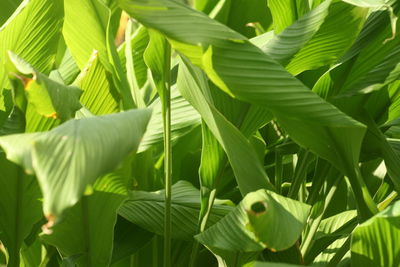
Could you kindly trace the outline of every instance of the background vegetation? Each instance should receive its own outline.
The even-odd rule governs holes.
[[[400,101],[400,39],[397,35],[399,0],[196,0],[190,2],[165,0],[3,0],[0,5],[0,182],[0,265],[15,266],[256,266],[400,266]]]

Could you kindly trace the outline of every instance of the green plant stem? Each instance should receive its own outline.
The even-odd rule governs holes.
[[[16,205],[16,220],[15,231],[14,235],[15,241],[19,241],[20,239],[21,226],[23,222],[22,221],[22,217],[21,213],[22,209],[21,204],[22,206],[22,199],[23,193],[22,195],[23,181],[24,177],[23,176],[23,169],[18,167],[16,188],[18,193],[17,192]],[[19,266],[20,264],[20,255],[19,247],[15,245],[14,249],[10,250],[13,253],[10,253],[9,258],[8,266],[14,267],[15,266]]]
[[[310,228],[303,243],[301,245],[301,252],[304,258],[308,251],[319,226],[322,219],[329,204],[333,197],[333,196],[337,189],[337,187],[339,183],[342,179],[341,180],[339,176],[335,182],[335,183],[329,190],[327,195],[326,196],[324,204],[323,210],[316,218],[311,220],[310,224],[311,224]]]
[[[357,166],[354,170],[353,175],[349,177],[349,180],[357,203],[357,207],[359,214],[361,222],[365,221],[371,217],[375,214],[379,212],[378,208],[369,192],[367,187],[363,179],[359,168]]]
[[[216,189],[212,189],[208,194],[208,197],[206,198],[206,202],[205,204],[207,208],[202,210],[200,213],[198,229],[198,233],[200,233],[204,231],[215,199],[216,195]],[[194,239],[193,244],[192,251],[190,259],[189,267],[193,267],[196,266],[197,255],[198,253],[199,247],[199,243],[195,240]]]
[[[283,165],[282,163],[283,157],[280,152],[276,150],[275,153],[275,185],[276,191],[279,195],[281,193],[282,181]]]
[[[335,169],[328,163],[320,158],[316,159],[318,161],[315,169],[313,179],[312,177],[313,184],[311,190],[311,191],[306,202],[306,203],[310,205],[314,205],[317,200],[317,198],[324,183],[324,177],[328,177],[331,175],[330,173],[335,171]]]
[[[171,48],[168,42],[166,40],[166,49],[164,61],[164,77],[165,85],[164,87],[163,110],[164,142],[164,152],[165,156],[164,161],[165,183],[165,210],[164,233],[164,267],[171,267],[171,219],[172,177],[172,160],[171,137],[171,122],[170,83],[170,76],[171,54]]]
[[[312,155],[309,151],[305,151],[303,156],[300,160],[300,161],[296,167],[295,175],[294,175],[293,179],[293,183],[290,189],[288,196],[289,198],[296,199],[300,188],[302,183],[303,183],[306,176],[307,169],[310,159]]]

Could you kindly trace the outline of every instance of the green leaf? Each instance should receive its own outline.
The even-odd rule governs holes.
[[[191,106],[189,102],[184,99],[177,88],[174,85],[171,89],[171,140],[174,142],[182,136],[187,134],[201,123],[201,119],[199,113]],[[160,98],[157,98],[150,106],[153,110],[153,114],[150,120],[142,141],[137,152],[142,152],[152,147],[153,145],[162,144],[163,140],[162,106]]]
[[[257,191],[247,194],[238,206],[229,214],[216,224],[212,226],[202,233],[196,236],[197,240],[208,247],[237,252],[251,252],[260,251],[266,248],[276,251],[284,250],[292,246],[300,236],[307,219],[310,210],[310,206],[302,203],[279,195],[267,190],[261,189]]]
[[[20,249],[24,240],[31,232],[34,224],[38,222],[42,217],[40,197],[41,197],[40,189],[34,176],[26,175],[22,168],[7,160],[4,153],[0,149],[0,215],[0,239],[7,249],[9,256],[8,266],[19,266],[19,259]]]
[[[131,42],[133,28],[134,28],[132,20],[128,19],[125,32],[125,37],[126,39],[124,44],[125,56],[124,58],[126,62],[125,63],[127,77],[132,95],[135,103],[137,107],[142,108],[146,106],[143,99],[142,93],[140,90],[143,86],[147,79],[147,67],[144,62],[144,57],[143,57],[145,46],[148,42],[148,34],[146,30],[142,27],[137,30],[134,38],[135,42],[133,42],[134,48],[132,48],[132,40]]]
[[[37,71],[17,55],[10,52],[9,55],[11,61],[17,70],[10,75],[14,76],[13,80],[19,80],[20,83],[23,83],[24,91],[28,102],[33,105],[38,113],[46,117],[58,118],[62,121],[65,121],[74,117],[77,110],[81,108],[79,98],[81,94],[81,90],[76,87],[69,87],[51,80],[45,75]]]
[[[267,40],[261,47],[262,50],[283,65],[288,64],[290,60],[301,48],[305,46],[321,27],[329,13],[329,8],[332,0],[327,0],[317,7],[305,15],[288,27],[282,31],[279,35],[275,35],[271,40]]]
[[[320,27],[318,31],[313,37],[293,58],[286,68],[291,74],[296,75],[306,70],[315,69],[322,66],[332,64],[348,50],[356,39],[365,21],[368,9],[354,6],[339,1],[331,4],[329,8],[329,13],[324,22]],[[338,31],[338,27],[343,30]]]
[[[59,67],[56,71],[57,71],[62,80],[63,80],[64,84],[69,85],[73,83],[73,82],[77,77],[80,72],[80,70],[72,56],[68,48],[67,48],[65,52]]]
[[[277,35],[283,30],[292,24],[301,17],[309,10],[308,1],[298,0],[269,0],[268,3],[269,8],[270,8],[273,19],[274,30]]]
[[[46,74],[50,73],[55,56],[61,34],[61,30],[63,18],[63,0],[53,0],[24,0],[12,16],[8,20],[5,24],[0,27],[0,124],[2,121],[2,114],[8,115],[9,98],[6,97],[10,94],[3,88],[10,88],[4,66],[7,58],[7,51],[12,50],[29,62],[36,69]]]
[[[57,247],[63,257],[70,258],[77,258],[73,261],[79,266],[89,267],[94,266],[109,266],[111,258],[114,234],[114,228],[117,218],[117,209],[126,198],[127,194],[126,187],[129,168],[123,167],[123,168],[99,178],[93,186],[93,192],[90,196],[85,196],[74,206],[66,211],[62,219],[52,228],[50,224],[45,225],[44,232],[40,237],[46,242]]]
[[[112,259],[112,264],[119,261],[138,251],[148,244],[153,238],[154,234],[147,231],[141,228],[136,225],[131,223],[119,215],[114,230],[114,237]]]
[[[98,177],[112,170],[130,153],[136,150],[143,135],[150,116],[150,110],[134,110],[128,112],[70,121],[48,132],[31,134],[22,134],[0,137],[0,144],[6,152],[10,160],[22,165],[29,172],[34,172],[38,178],[44,196],[43,205],[45,214],[50,221],[57,220],[59,215],[67,208],[77,203],[88,185],[93,184]]]
[[[184,61],[180,65],[178,76],[178,87],[183,95],[199,112],[212,133],[224,149],[235,173],[236,180],[240,190],[243,195],[261,188],[268,188],[272,189],[273,187],[270,183],[261,163],[254,149],[249,142],[238,129],[223,116],[213,105],[208,102],[202,93],[202,87],[208,87],[203,73],[199,69]]]
[[[220,1],[217,6],[221,4],[221,2],[225,2],[226,10],[222,10],[218,13],[226,13],[222,16],[219,14],[215,17],[215,19],[222,22],[232,29],[248,37],[252,37],[261,32],[261,33],[265,30],[270,28],[272,23],[272,17],[269,9],[267,4],[268,0],[237,0],[233,1],[229,0],[230,1]],[[210,15],[212,18],[212,15],[215,11],[215,7]],[[224,17],[224,19],[219,18]]]
[[[63,30],[63,34],[67,45],[74,59],[81,70],[86,66],[94,50],[96,50],[100,61],[107,71],[112,73],[112,78],[119,93],[122,99],[124,109],[132,108],[134,105],[131,94],[129,89],[129,85],[120,62],[111,31],[111,27],[110,23],[111,17],[111,10],[101,0],[71,0],[65,2],[65,17]]]
[[[146,26],[155,28],[172,40],[172,45],[186,55],[197,64],[201,64],[212,81],[226,92],[242,100],[269,108],[288,132],[294,140],[326,159],[340,169],[348,173],[357,161],[358,154],[365,127],[344,114],[317,96],[275,62],[239,34],[199,13],[185,6],[174,1],[154,0],[156,1],[120,0],[120,6]],[[344,139],[343,130],[349,134]]]
[[[334,66],[323,75],[314,86],[313,90],[324,97],[338,95],[336,94],[351,95],[357,93],[368,93],[373,90],[377,90],[395,79],[398,74],[398,69],[397,65],[398,57],[398,38],[387,42],[385,41],[391,36],[391,28],[388,24],[388,18],[386,12],[375,10],[368,17],[362,30],[353,46],[346,53],[343,57],[338,60],[338,64]]]
[[[55,55],[59,40],[61,36],[61,30],[63,19],[63,0],[25,0],[13,15],[0,29],[0,61],[1,65],[5,64],[7,58],[7,51],[10,50],[14,52],[31,64],[37,70],[46,74],[50,72],[53,63],[55,59]],[[0,90],[7,87],[6,74],[5,70],[2,66],[0,70]]]
[[[13,13],[15,11],[22,1],[23,0],[7,0],[2,3],[2,9],[0,13],[0,26],[7,21],[7,20]]]
[[[112,80],[111,75],[105,68],[98,57],[98,53],[94,52],[87,65],[75,81],[74,84],[80,87],[83,91],[81,102],[86,108],[96,115],[103,115],[118,112],[120,108],[116,89]]]
[[[400,238],[400,201],[395,202],[395,203],[357,227],[352,234],[351,245],[351,260],[353,266],[398,266],[400,263],[400,247],[398,246]]]
[[[172,237],[178,239],[191,240],[193,236],[197,233],[197,229],[198,217],[200,209],[200,192],[189,183],[185,181],[180,181],[172,186],[172,206],[171,211],[172,233]],[[120,208],[118,212],[121,216],[133,223],[151,232],[161,235],[163,234],[163,222],[165,206],[164,205],[164,190],[155,192],[137,191],[130,191],[129,198]],[[222,205],[224,201],[216,201],[209,218],[209,225],[214,224],[231,211],[233,207],[226,205]]]

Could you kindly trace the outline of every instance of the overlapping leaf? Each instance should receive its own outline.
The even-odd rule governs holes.
[[[7,160],[3,151],[0,151],[0,234],[0,238],[2,242],[6,247],[9,255],[8,266],[19,266],[19,258],[20,248],[24,240],[32,230],[34,224],[38,222],[42,216],[40,198],[40,189],[34,176],[26,175],[22,168]]]
[[[362,224],[357,227],[352,235],[351,246],[351,261],[353,266],[396,266],[400,264],[400,254],[398,245],[400,237],[400,223],[399,219],[400,215],[400,202],[398,201]]]
[[[88,196],[84,196],[77,204],[67,211],[63,219],[59,223],[42,234],[41,237],[45,242],[57,247],[64,258],[76,259],[73,262],[79,266],[89,267],[94,266],[109,266],[111,259],[114,233],[113,229],[116,222],[117,210],[120,205],[127,196],[127,179],[129,176],[129,168],[125,167],[105,176],[99,178],[93,186],[93,193]],[[123,165],[128,166],[128,164]]]
[[[10,89],[4,65],[8,57],[6,52],[9,50],[13,51],[29,62],[34,68],[43,73],[48,74],[50,71],[55,58],[56,51],[61,34],[61,30],[63,18],[63,1],[59,0],[54,1],[50,0],[43,1],[39,0],[24,0],[14,13],[0,29],[0,122],[1,124],[10,111],[9,104],[11,101],[11,94],[3,88]]]
[[[174,47],[186,55],[195,63],[201,65],[211,79],[223,90],[240,99],[269,108],[283,125],[294,140],[332,162],[337,167],[348,172],[358,160],[358,152],[364,131],[364,127],[318,97],[260,50],[251,44],[241,35],[178,2],[159,0],[152,1],[142,0],[122,0],[119,5],[146,26],[155,28],[167,36]],[[343,132],[347,133],[346,139],[343,136]]]
[[[171,92],[171,140],[174,141],[189,132],[201,123],[201,119],[199,114],[182,96],[176,87],[172,87]],[[144,151],[150,148],[151,146],[162,143],[163,139],[163,130],[161,100],[158,97],[150,106],[153,110],[153,114],[150,120],[142,141],[139,147],[138,152]]]
[[[172,225],[172,237],[180,239],[184,239],[191,240],[193,236],[197,233],[197,229],[198,217],[200,209],[200,192],[189,183],[184,181],[180,181],[172,186],[172,207],[171,211]],[[131,191],[129,199],[121,207],[118,212],[121,216],[147,230],[159,234],[163,234],[163,220],[165,207],[164,204],[164,190],[155,192],[135,191]],[[216,204],[213,208],[209,218],[209,225],[214,224],[233,209],[230,205],[223,205],[222,201],[216,201]]]
[[[272,189],[273,187],[270,183],[261,163],[258,158],[253,148],[249,142],[237,128],[230,122],[211,104],[207,101],[202,92],[202,87],[207,87],[207,81],[199,68],[189,66],[191,63],[185,64],[183,60],[178,74],[178,86],[184,97],[198,110],[208,127],[225,151],[228,157],[235,174],[236,180],[240,190],[243,195],[261,188],[267,188]]]
[[[23,84],[23,89],[18,88],[18,86],[14,86],[15,96],[17,103],[22,110],[24,110],[23,98],[26,97],[28,102],[33,105],[38,114],[46,117],[57,118],[63,121],[73,118],[77,110],[81,108],[79,98],[81,94],[81,90],[76,87],[69,87],[51,80],[45,75],[35,70],[32,66],[16,55],[10,52],[9,55],[11,61],[17,70],[11,72],[10,76],[13,76],[13,80],[20,80],[19,82]]]
[[[35,173],[38,178],[43,194],[44,200],[43,204],[45,213],[50,221],[54,221],[66,208],[75,204],[83,194],[87,186],[93,183],[99,176],[111,171],[130,153],[136,150],[145,131],[150,115],[150,110],[135,110],[127,112],[103,116],[70,121],[48,132],[40,133],[11,135],[0,138],[0,144],[6,152],[9,159],[23,166],[27,172]]]
[[[286,198],[267,190],[261,189],[245,196],[241,203],[229,214],[216,224],[212,226],[202,233],[196,236],[196,239],[208,247],[237,252],[249,252],[260,251],[267,248],[277,251],[286,249],[293,245],[300,236],[307,219],[310,210],[310,206],[291,199]]]
[[[80,87],[83,91],[81,99],[81,103],[95,115],[101,115],[113,113],[119,111],[119,103],[116,89],[108,71],[104,67],[99,58],[98,52],[94,52],[89,62],[77,79],[74,83]]]
[[[114,42],[111,32],[110,24],[111,16],[111,10],[101,0],[72,0],[65,2],[65,18],[63,30],[63,34],[67,45],[71,53],[80,69],[84,68],[89,60],[94,50],[98,51],[99,60],[106,70],[112,74],[112,78],[121,97],[124,109],[132,108],[134,106],[126,77],[123,71]]]

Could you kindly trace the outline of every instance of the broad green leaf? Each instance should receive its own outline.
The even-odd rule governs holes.
[[[262,33],[266,30],[270,28],[272,23],[272,17],[268,8],[267,0],[224,0],[219,2],[218,4],[209,15],[213,18],[225,24],[232,29],[248,37],[253,37],[258,33]],[[213,15],[216,10],[223,2],[223,6],[219,12],[214,18]]]
[[[135,36],[133,37],[135,40],[134,45],[136,45],[133,49],[131,40],[133,28],[133,23],[131,19],[128,19],[128,21],[125,32],[125,59],[125,63],[127,77],[130,87],[132,96],[137,107],[142,108],[146,107],[146,103],[145,105],[142,94],[140,90],[143,86],[147,79],[147,68],[143,61],[144,61],[143,53],[146,51],[140,51],[141,48],[145,50],[144,44],[147,44],[146,39],[147,35],[147,31],[143,31],[144,27],[137,29]],[[134,62],[133,56],[136,60]],[[143,62],[143,65],[139,64]],[[141,34],[143,32],[146,34]]]
[[[119,261],[138,251],[148,244],[153,238],[154,234],[149,232],[144,229],[139,227],[136,225],[131,223],[122,217],[118,216],[114,231],[113,249],[112,258],[111,262],[114,263]]]
[[[171,140],[174,142],[180,137],[188,133],[201,123],[201,119],[199,113],[191,106],[189,102],[184,99],[177,88],[174,85],[171,89]],[[150,120],[142,141],[137,152],[142,152],[157,144],[162,144],[163,140],[163,132],[162,111],[161,102],[158,97],[150,106],[153,110],[153,114]]]
[[[316,239],[321,238],[327,235],[331,235],[331,234],[336,232],[337,231],[347,223],[353,219],[357,217],[357,212],[354,210],[348,210],[350,211],[345,211],[334,216],[325,219],[321,221],[320,225],[319,225],[317,233],[315,237]]]
[[[23,244],[20,254],[21,258],[21,265],[19,266],[28,267],[33,267],[40,266],[42,259],[42,254],[44,254],[42,250],[42,243],[38,238],[33,242],[34,243],[29,245]]]
[[[172,233],[173,238],[189,240],[197,233],[198,216],[200,209],[200,192],[189,183],[185,181],[180,181],[172,186],[172,207],[171,211]],[[118,214],[133,223],[151,232],[161,235],[163,234],[164,202],[164,190],[155,192],[137,191],[130,191],[129,198],[119,209]],[[223,205],[224,201],[216,201],[209,218],[209,225],[214,224],[233,209],[230,205]]]
[[[268,0],[268,5],[271,11],[273,17],[273,21],[274,29],[275,33],[278,34],[283,30],[292,24],[301,17],[309,10],[308,1],[298,0]]]
[[[63,57],[59,67],[56,71],[60,74],[59,75],[65,84],[68,85],[72,84],[73,82],[77,77],[80,72],[80,70],[72,56],[68,48],[66,50]]]
[[[36,69],[46,74],[50,73],[55,57],[56,51],[61,34],[60,34],[63,18],[63,0],[24,0],[12,16],[0,28],[0,122],[1,124],[3,115],[7,116],[10,110],[7,109],[10,99],[7,99],[9,92],[3,88],[10,89],[4,65],[8,57],[6,52],[9,50],[13,51],[29,62]],[[3,11],[3,3],[1,8]]]
[[[111,75],[105,68],[98,58],[98,53],[94,52],[87,65],[75,81],[74,83],[81,88],[83,92],[80,100],[83,105],[95,115],[103,115],[118,112],[120,108],[116,89],[110,75]]]
[[[400,157],[395,151],[381,131],[370,117],[369,118],[366,111],[364,114],[363,122],[368,126],[368,130],[364,141],[366,149],[374,153],[377,153],[384,159],[388,174],[390,178],[396,189],[396,190],[400,190],[400,181],[399,177],[400,173],[399,169],[400,167]]]
[[[7,51],[11,50],[23,58],[39,71],[48,74],[51,70],[59,40],[61,36],[60,32],[61,30],[63,18],[63,0],[24,0],[16,11],[0,29],[0,62],[3,66],[7,58]],[[2,65],[0,69],[0,90],[7,87],[6,74],[5,70]]]
[[[14,106],[9,116],[2,126],[0,126],[0,136],[5,135],[11,134],[20,133],[25,131],[25,115],[18,107]]]
[[[159,0],[152,1],[138,0],[121,0],[119,5],[132,16],[148,27],[155,28],[170,38],[172,45],[181,52],[188,56],[194,62],[201,65],[213,82],[226,92],[242,100],[269,108],[295,141],[308,148],[347,173],[351,172],[358,159],[358,153],[364,132],[364,126],[342,113],[337,109],[314,94],[307,88],[241,35],[178,2]],[[343,135],[344,130],[347,134],[345,139]]]
[[[33,105],[37,112],[41,115],[46,117],[50,117],[54,119],[58,118],[62,121],[65,121],[74,117],[77,110],[81,108],[79,98],[81,94],[81,90],[76,87],[69,87],[51,80],[45,75],[37,71],[17,55],[10,52],[9,55],[11,61],[17,70],[12,72],[13,79],[20,80],[19,82],[23,84],[25,94],[28,102]],[[18,91],[15,93],[18,98]]]
[[[306,263],[311,262],[317,263],[321,265],[327,264],[334,255],[334,253],[338,247],[340,247],[344,242],[346,238],[353,230],[357,224],[356,219],[357,213],[354,209],[349,211],[345,211],[330,217],[322,220],[319,226],[312,245],[310,249],[305,256]]]
[[[235,173],[236,180],[240,190],[243,195],[261,188],[268,188],[272,189],[273,187],[270,183],[261,163],[258,158],[256,153],[250,143],[236,127],[231,123],[212,105],[208,102],[202,93],[202,88],[208,85],[203,73],[197,68],[183,61],[181,62],[178,77],[178,87],[183,95],[198,111],[202,116],[208,127],[225,151]]]
[[[202,147],[201,162],[199,172],[200,181],[201,189],[207,191],[214,189],[218,178],[225,167],[226,158],[224,150],[218,142],[218,139],[215,138],[212,132],[205,123],[202,123]],[[208,196],[210,192],[203,192]]]
[[[88,185],[92,185],[98,177],[112,170],[129,154],[136,150],[145,131],[150,115],[150,110],[134,110],[127,112],[77,120],[71,120],[48,132],[31,134],[22,134],[0,137],[0,144],[6,152],[9,159],[24,166],[27,171],[35,173],[39,181],[43,194],[43,207],[46,217],[53,223],[65,209],[77,203]]]
[[[329,8],[332,0],[327,0],[317,7],[302,17],[285,29],[282,32],[266,42],[261,47],[262,50],[283,65],[286,65],[290,60],[316,33],[324,22],[329,13]]]
[[[261,189],[257,191],[247,194],[238,206],[230,213],[216,224],[212,226],[202,233],[196,236],[197,240],[208,247],[237,252],[249,252],[260,251],[267,248],[277,251],[283,250],[292,246],[300,236],[307,219],[310,210],[310,206],[288,198],[279,195],[267,190]]]
[[[400,201],[395,202],[395,203],[357,227],[352,234],[351,245],[351,262],[353,266],[398,266],[400,263],[400,248],[398,245],[400,237]]]
[[[63,34],[67,45],[72,55],[80,69],[83,70],[90,58],[94,50],[98,51],[98,56],[101,63],[108,72],[112,73],[112,78],[119,93],[122,99],[124,109],[132,108],[134,105],[129,88],[128,82],[122,68],[114,42],[114,38],[112,35],[110,26],[111,16],[111,10],[101,0],[71,0],[65,2],[65,17],[63,30]]]
[[[398,74],[397,60],[398,56],[398,38],[385,42],[391,36],[391,28],[388,23],[389,19],[386,13],[378,10],[370,14],[365,23],[363,28],[354,44],[343,57],[338,60],[338,64],[333,67],[324,74],[314,86],[313,91],[325,97],[340,94],[368,93],[373,90],[377,90],[395,79]]]
[[[144,61],[151,71],[153,79],[157,89],[160,98],[163,105],[165,104],[167,96],[164,95],[169,88],[170,84],[170,79],[169,75],[170,71],[170,48],[167,41],[164,36],[155,31],[150,30],[149,33],[150,40],[148,45],[144,53]]]
[[[7,20],[13,13],[15,11],[22,1],[23,0],[5,0],[2,4],[2,9],[0,12],[0,26],[7,21]]]
[[[47,227],[41,237],[45,242],[57,247],[64,258],[76,258],[75,263],[79,266],[89,267],[94,266],[109,266],[111,260],[114,232],[114,228],[117,218],[117,210],[128,194],[126,188],[128,174],[124,167],[114,172],[106,175],[98,179],[93,186],[93,193],[88,196],[83,196],[81,200],[70,209],[68,209],[62,219],[53,227]]]
[[[318,266],[325,266],[333,260],[334,260],[335,256],[340,250],[346,248],[347,250],[348,252],[348,245],[347,243],[347,248],[345,247],[346,245],[346,241],[347,241],[349,237],[345,236],[341,236],[331,244],[314,259],[313,265]],[[335,264],[334,264],[333,266],[339,266]],[[332,264],[333,263],[329,264],[332,265]]]
[[[291,74],[296,75],[306,70],[315,69],[322,66],[332,64],[348,50],[356,39],[361,30],[367,14],[368,9],[354,6],[339,1],[331,4],[329,8],[329,13],[325,19],[324,23],[320,27],[318,31],[308,43],[295,55],[286,68]],[[325,6],[325,3],[320,4]],[[340,27],[340,31],[337,29]]]
[[[144,57],[143,55],[147,47],[149,40],[149,35],[147,29],[144,27],[139,27],[131,37],[131,55],[134,67],[134,75],[137,82],[138,87],[141,88],[144,86],[147,80],[147,67],[144,61]],[[123,67],[126,72],[126,41],[118,49],[118,53]],[[129,75],[129,73],[126,74]]]
[[[38,222],[42,217],[40,197],[41,197],[40,189],[34,176],[26,175],[23,169],[9,161],[5,157],[4,152],[0,150],[0,234],[0,239],[7,249],[9,256],[8,266],[20,266],[19,261],[20,249],[24,240],[32,230],[34,224]]]

